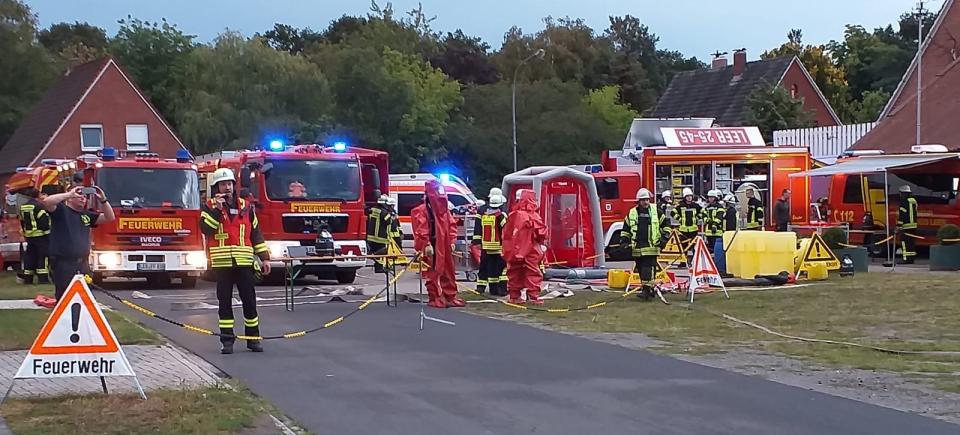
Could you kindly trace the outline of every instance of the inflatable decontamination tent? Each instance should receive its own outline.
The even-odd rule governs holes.
[[[598,193],[592,176],[572,168],[547,166],[528,168],[506,176],[503,181],[502,189],[509,200],[507,204],[512,204],[518,189],[530,189],[535,192],[541,215],[548,229],[546,261],[549,265],[567,267],[600,267],[604,265],[604,241]]]

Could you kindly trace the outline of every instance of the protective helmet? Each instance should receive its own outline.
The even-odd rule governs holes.
[[[387,195],[381,195],[378,199],[378,204],[387,205],[388,205],[390,201],[390,197]]]
[[[210,179],[211,186],[214,186],[218,183],[222,181],[235,181],[235,177],[233,171],[228,168],[220,168],[215,170]]]
[[[506,199],[503,195],[499,194],[495,195],[491,194],[489,201],[489,206],[493,208],[498,208],[503,205],[506,201]]]
[[[386,203],[387,205],[396,207],[395,206],[397,205],[397,199],[393,198],[394,197],[387,196]]]
[[[691,188],[683,188],[682,192],[682,196],[684,197],[689,196],[693,196],[694,194]]]
[[[721,196],[721,193],[717,190],[709,190],[707,196],[710,197],[718,198],[718,200]]]
[[[649,190],[645,188],[642,188],[637,191],[636,197],[637,201],[644,199],[648,200],[652,198],[652,194]]]
[[[669,190],[664,190],[661,195],[661,198],[665,198],[672,197],[672,192]]]
[[[903,185],[899,187],[899,192],[904,193],[911,193],[911,187],[908,185]]]
[[[735,198],[733,194],[729,193],[724,196],[723,200],[727,202],[731,202],[731,203],[735,202]]]
[[[478,207],[481,207],[487,204],[486,201],[482,200],[483,199],[478,199],[476,203],[477,208]]]
[[[490,199],[494,197],[495,196],[502,196],[503,194],[502,190],[500,188],[494,187],[492,188],[491,188],[488,195],[488,199]]]

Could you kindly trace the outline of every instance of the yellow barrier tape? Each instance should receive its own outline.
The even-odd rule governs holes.
[[[606,305],[608,303],[606,302],[601,302],[597,303],[590,305],[587,306],[587,309],[592,309],[601,307]]]
[[[562,313],[569,312],[569,308],[555,308],[553,309],[547,309],[548,312],[553,313]]]
[[[291,333],[283,334],[283,338],[287,339],[294,338],[302,337],[306,335],[306,331],[298,331],[300,332],[295,332]]]
[[[886,238],[877,242],[872,243],[875,245],[879,245],[888,241],[894,238],[896,236],[890,236]]]
[[[156,317],[156,314],[153,312],[136,304],[126,300],[123,300],[122,303],[127,306],[133,309],[151,317]]]
[[[242,340],[254,341],[263,340],[263,336],[253,336],[241,335],[237,335],[236,338]]]
[[[369,299],[363,303],[358,307],[358,310],[363,310],[375,300],[375,298],[370,298],[372,299]]]
[[[325,324],[324,323],[324,328],[328,328],[333,326],[343,321],[345,317],[341,316]]]
[[[926,238],[925,237],[908,233],[904,232],[903,235],[906,236],[916,239],[922,240]]]
[[[960,242],[960,239],[944,239],[940,241],[942,242],[951,243],[955,243]]]
[[[501,301],[504,305],[519,309],[526,310],[527,308],[526,306],[512,303],[503,301]]]
[[[209,335],[214,335],[213,331],[206,329],[187,324],[183,324],[182,327],[187,330],[204,334]]]

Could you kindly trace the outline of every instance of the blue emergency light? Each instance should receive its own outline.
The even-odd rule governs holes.
[[[284,142],[278,139],[274,139],[269,142],[269,149],[272,151],[282,151],[284,148]]]
[[[450,174],[448,173],[442,173],[438,175],[442,183],[449,183],[450,181]]]
[[[182,148],[178,150],[176,154],[176,158],[177,162],[181,163],[185,163],[191,161],[192,157],[189,151],[185,149]]]
[[[333,144],[333,148],[335,152],[342,152],[346,151],[347,145],[346,143],[342,141],[338,141]]]
[[[106,147],[101,150],[101,159],[104,161],[114,161],[117,157],[117,149],[110,147]]]

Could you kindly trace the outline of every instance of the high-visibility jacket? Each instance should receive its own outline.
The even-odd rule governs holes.
[[[917,222],[918,208],[918,204],[915,198],[911,196],[908,196],[905,201],[901,200],[900,203],[897,224],[900,229],[916,229],[918,226]]]
[[[19,212],[19,218],[23,236],[27,238],[32,238],[46,236],[50,234],[51,223],[49,214],[37,200],[31,199],[21,206]]]
[[[707,236],[722,236],[725,229],[725,219],[726,210],[718,203],[714,203],[706,206],[703,213],[704,219],[704,234]]]
[[[394,240],[398,245],[402,243],[403,235],[399,220],[397,214],[392,212],[388,212],[391,218],[390,223],[388,230],[388,238]]]
[[[764,210],[762,202],[756,198],[750,198],[747,204],[748,205],[747,220],[745,226],[746,229],[756,229],[762,227],[764,223]]]
[[[205,204],[201,212],[201,229],[206,237],[210,259],[210,265],[214,268],[221,268],[237,266],[254,266],[254,255],[258,256],[264,261],[269,260],[269,251],[259,227],[258,220],[253,207],[242,198],[238,198],[236,203],[229,205],[227,210],[221,210],[212,199]]]
[[[388,245],[391,237],[390,232],[394,217],[390,212],[383,208],[378,206],[374,206],[369,209],[367,214],[366,233],[366,241],[384,245]]]
[[[656,205],[651,205],[645,210],[640,210],[639,206],[631,209],[624,221],[623,227],[621,231],[621,245],[626,244],[631,247],[631,252],[634,257],[645,256],[655,256],[659,254],[659,244],[661,235],[660,230],[660,220]]]
[[[471,241],[475,245],[479,244],[484,251],[494,254],[502,254],[502,232],[506,222],[506,215],[498,209],[489,208],[479,219],[479,223],[474,225],[474,233]]]
[[[658,205],[657,208],[659,219],[659,227],[662,229],[667,229],[673,227],[672,216],[672,212],[674,209],[674,205],[671,203],[661,201]]]
[[[688,203],[684,201],[673,209],[673,217],[678,223],[677,229],[683,233],[698,232],[698,220],[702,219],[702,210],[699,204],[695,203]]]

